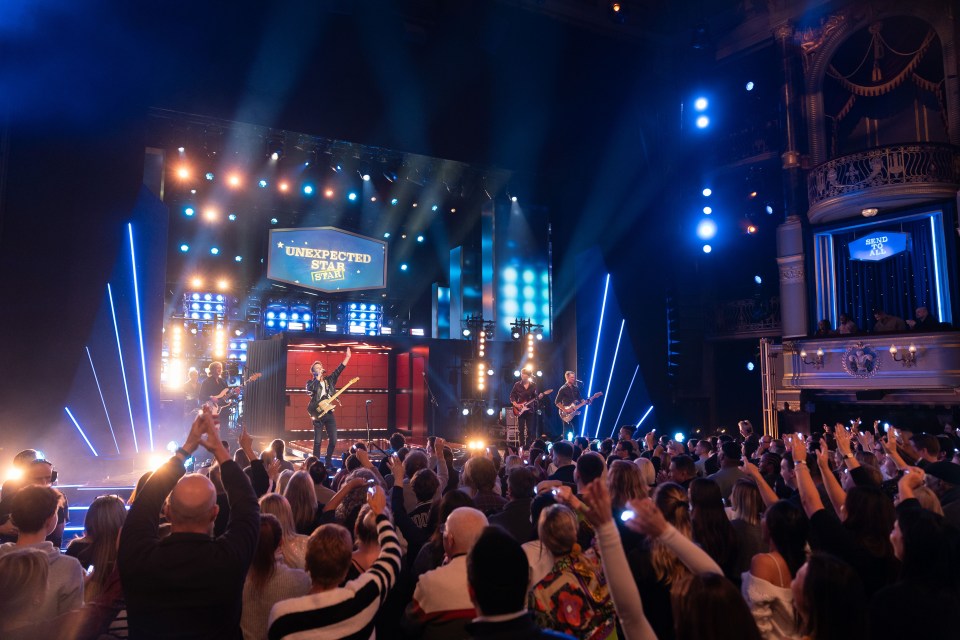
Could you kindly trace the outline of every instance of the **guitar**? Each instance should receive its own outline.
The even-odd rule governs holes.
[[[545,396],[550,394],[555,390],[549,389],[538,394],[535,398],[523,403],[513,403],[513,414],[518,417],[531,410],[533,405]]]
[[[558,410],[560,418],[563,422],[569,424],[576,416],[580,415],[580,408],[603,395],[603,392],[596,392],[593,396],[578,403],[567,405],[563,407],[558,407]]]
[[[246,384],[257,380],[262,377],[262,373],[258,372],[253,374],[241,384],[233,387],[228,387],[222,390],[218,395],[210,397],[210,402],[214,404],[221,409],[234,405],[242,392]]]
[[[348,388],[359,381],[360,377],[354,377],[330,397],[317,400],[314,396],[307,406],[307,413],[314,419],[318,419],[335,408],[336,399]]]

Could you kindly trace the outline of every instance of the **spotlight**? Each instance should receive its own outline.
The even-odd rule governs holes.
[[[694,108],[698,111],[703,111],[707,108],[708,104],[708,100],[704,97],[698,97],[694,102]]]
[[[696,119],[695,123],[698,128],[703,129],[709,126],[710,120],[706,115],[701,115]]]
[[[464,328],[462,331],[462,335],[465,337],[469,337],[471,334],[471,332],[469,328]]]
[[[188,170],[186,167],[180,167],[177,171],[177,176],[181,179],[188,179],[190,176],[189,168]]]
[[[755,368],[755,366],[753,362],[751,361],[746,364],[746,369],[749,371],[753,371]]]
[[[404,263],[400,265],[400,267],[401,271],[405,271],[404,272],[408,270],[408,265],[405,263]]]
[[[861,214],[864,217],[872,217],[876,216],[878,212],[878,208],[873,207],[870,207],[862,209]]]
[[[415,203],[412,203],[412,207],[415,208],[419,207],[417,202],[413,202]]]
[[[391,204],[391,205],[396,206],[398,203],[398,199],[396,198],[394,198],[390,200]]]
[[[391,235],[389,232],[385,232],[383,235],[384,238],[387,239],[391,237]]]
[[[365,173],[361,175],[361,177],[363,181],[370,181],[371,177],[369,174]]]
[[[357,194],[354,192],[350,192],[348,195],[348,200],[351,201],[356,201],[357,197]]]
[[[207,172],[205,175],[205,179],[209,181],[215,180],[214,179],[214,173],[210,172]]]
[[[487,370],[487,375],[489,376],[493,376],[495,372],[494,369],[491,368]]]
[[[261,188],[266,188],[268,185],[267,181],[262,179],[258,181],[258,186]]]
[[[370,199],[371,202],[375,202],[377,201],[377,197],[376,196],[372,196]]]
[[[513,374],[515,378],[519,378],[520,376],[520,371],[518,370],[514,370]]]
[[[185,152],[185,148],[183,146],[179,146],[181,147],[178,147],[178,151],[181,155],[182,154]]]
[[[538,377],[542,377],[543,375],[543,374],[542,370],[538,370],[537,369],[536,374]]]
[[[283,181],[278,184],[278,189],[282,192],[287,192],[289,189],[289,185],[287,182]]]
[[[748,81],[745,86],[746,91],[752,91],[755,87],[755,86],[754,82],[750,81]]]
[[[494,408],[491,407],[486,410],[486,414],[489,416],[493,416],[495,413],[495,412]]]
[[[192,217],[195,213],[195,209],[191,207],[186,207],[184,210],[184,214],[188,217]]]
[[[705,206],[703,209],[703,213],[706,215],[709,215],[713,213],[713,209],[709,206]]]
[[[238,263],[242,262],[243,259],[241,255],[236,255],[234,259]]]
[[[271,218],[270,222],[273,226],[274,225],[278,224],[278,219],[276,218]]]
[[[710,244],[707,244],[703,245],[702,249],[704,253],[708,254],[712,252],[712,248]]]
[[[451,208],[450,211],[452,213],[456,213],[456,208]]]
[[[704,219],[699,222],[696,232],[699,238],[704,240],[708,240],[714,237],[717,232],[717,225],[711,219]]]
[[[324,196],[328,198],[330,198],[334,196],[334,190],[329,188],[324,191]]]
[[[684,442],[685,438],[684,434],[682,432],[678,432],[674,434],[674,438],[675,442],[682,443]]]
[[[510,200],[512,201],[510,202],[516,203],[518,200],[517,196],[511,196]]]
[[[758,193],[757,191],[753,191],[749,193],[749,198],[753,199],[754,198],[758,195]]]
[[[461,414],[464,416],[469,416],[470,411],[469,408],[465,407],[461,410]]]
[[[213,255],[218,255],[219,253],[219,248],[215,247],[213,247],[210,249],[210,253]]]
[[[275,161],[279,160],[280,156],[279,152],[273,151],[270,156],[271,160]]]
[[[187,244],[181,244],[180,247],[180,251],[185,253],[189,251],[189,245]]]
[[[712,189],[708,187],[702,190],[702,195],[705,197],[710,197],[712,194]]]
[[[755,275],[754,280],[755,283],[759,285],[762,284],[762,277],[759,275]]]
[[[235,174],[231,174],[228,178],[228,184],[232,187],[239,187],[241,182],[240,177]]]
[[[236,214],[232,214],[232,213],[228,215],[228,220],[232,221],[236,221],[237,217]]]
[[[438,209],[439,208],[438,205],[434,204],[431,208],[432,211],[436,212]]]
[[[424,242],[425,239],[423,235],[418,235],[417,240],[418,243],[420,243]]]
[[[756,233],[757,232],[757,228],[755,225],[751,224],[747,226],[746,231],[747,233],[751,235]]]
[[[218,215],[217,211],[213,208],[208,208],[204,210],[204,216],[206,220],[210,221],[214,221],[217,219]]]
[[[765,206],[765,210],[768,215],[772,215],[774,212],[772,205],[768,204]]]
[[[200,277],[195,277],[191,279],[191,286],[195,288],[198,288],[203,286],[203,281]]]
[[[307,184],[303,186],[303,193],[308,196],[313,194],[314,190],[313,186],[309,184]]]

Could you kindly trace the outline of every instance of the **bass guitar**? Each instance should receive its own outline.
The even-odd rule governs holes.
[[[313,397],[307,406],[307,411],[311,418],[318,419],[335,408],[336,400],[345,390],[359,381],[360,377],[355,377],[328,398],[317,399]]]
[[[549,389],[538,394],[535,398],[523,403],[513,403],[513,414],[518,417],[531,410],[535,404],[538,401],[545,396],[550,394],[555,390]]]
[[[568,424],[577,416],[581,414],[580,408],[598,398],[602,396],[604,392],[596,392],[594,395],[587,399],[582,400],[578,403],[568,405],[558,408],[560,418],[563,422]]]
[[[229,407],[237,403],[238,398],[243,391],[246,384],[257,380],[262,377],[262,373],[258,372],[248,377],[242,384],[236,386],[224,388],[218,395],[210,397],[210,403],[217,406],[221,410]]]

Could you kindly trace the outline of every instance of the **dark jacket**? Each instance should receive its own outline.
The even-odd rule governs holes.
[[[502,511],[493,515],[488,518],[489,524],[499,526],[509,533],[518,542],[522,544],[536,538],[534,527],[531,521],[531,508],[532,498],[522,498],[509,501],[504,507]]]
[[[222,481],[230,503],[230,517],[225,533],[218,538],[196,533],[174,533],[161,541],[158,532],[160,511],[165,499],[185,471],[179,457],[174,457],[152,475],[130,509],[121,534],[118,553],[118,565],[126,599],[131,638],[173,638],[234,639],[242,637],[239,626],[243,584],[259,536],[259,506],[250,481],[234,461],[226,461],[221,465]]]
[[[518,640],[539,639],[572,639],[572,636],[552,630],[538,628],[530,612],[525,615],[511,620],[499,622],[471,622],[466,625],[466,630],[469,638],[488,638],[494,640]]]

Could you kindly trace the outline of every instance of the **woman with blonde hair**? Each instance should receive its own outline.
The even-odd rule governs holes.
[[[635,499],[639,500],[648,497],[648,490],[640,468],[632,462],[625,460],[618,460],[613,462],[608,471],[607,482],[610,493],[612,505],[615,513],[621,511],[626,508],[629,501]]]
[[[318,525],[319,505],[317,500],[315,487],[312,479],[308,472],[299,471],[294,473],[287,484],[284,493],[292,512],[296,533],[309,536]]]
[[[616,636],[614,607],[599,560],[591,551],[583,552],[577,542],[578,520],[573,510],[557,503],[546,508],[541,512],[538,525],[539,538],[542,544],[555,558],[554,565],[548,574],[534,585],[528,596],[528,607],[533,613],[539,627],[555,630],[588,640],[598,640]]]
[[[761,525],[761,516],[764,507],[760,491],[756,483],[752,480],[741,478],[735,483],[731,495],[732,510],[728,510],[730,521],[737,539],[738,553],[737,569],[741,575],[749,570],[753,557],[766,550],[763,544]]]
[[[276,493],[268,493],[261,497],[259,501],[261,513],[273,515],[278,521],[282,530],[282,542],[280,550],[284,563],[291,568],[304,569],[307,544],[309,536],[297,533],[291,506],[285,497]]]
[[[93,571],[86,581],[84,597],[86,602],[92,600],[102,592],[116,566],[118,537],[127,513],[123,500],[116,496],[98,496],[88,508],[84,523],[85,535],[70,542],[66,554],[77,558],[83,567],[93,566]]]

